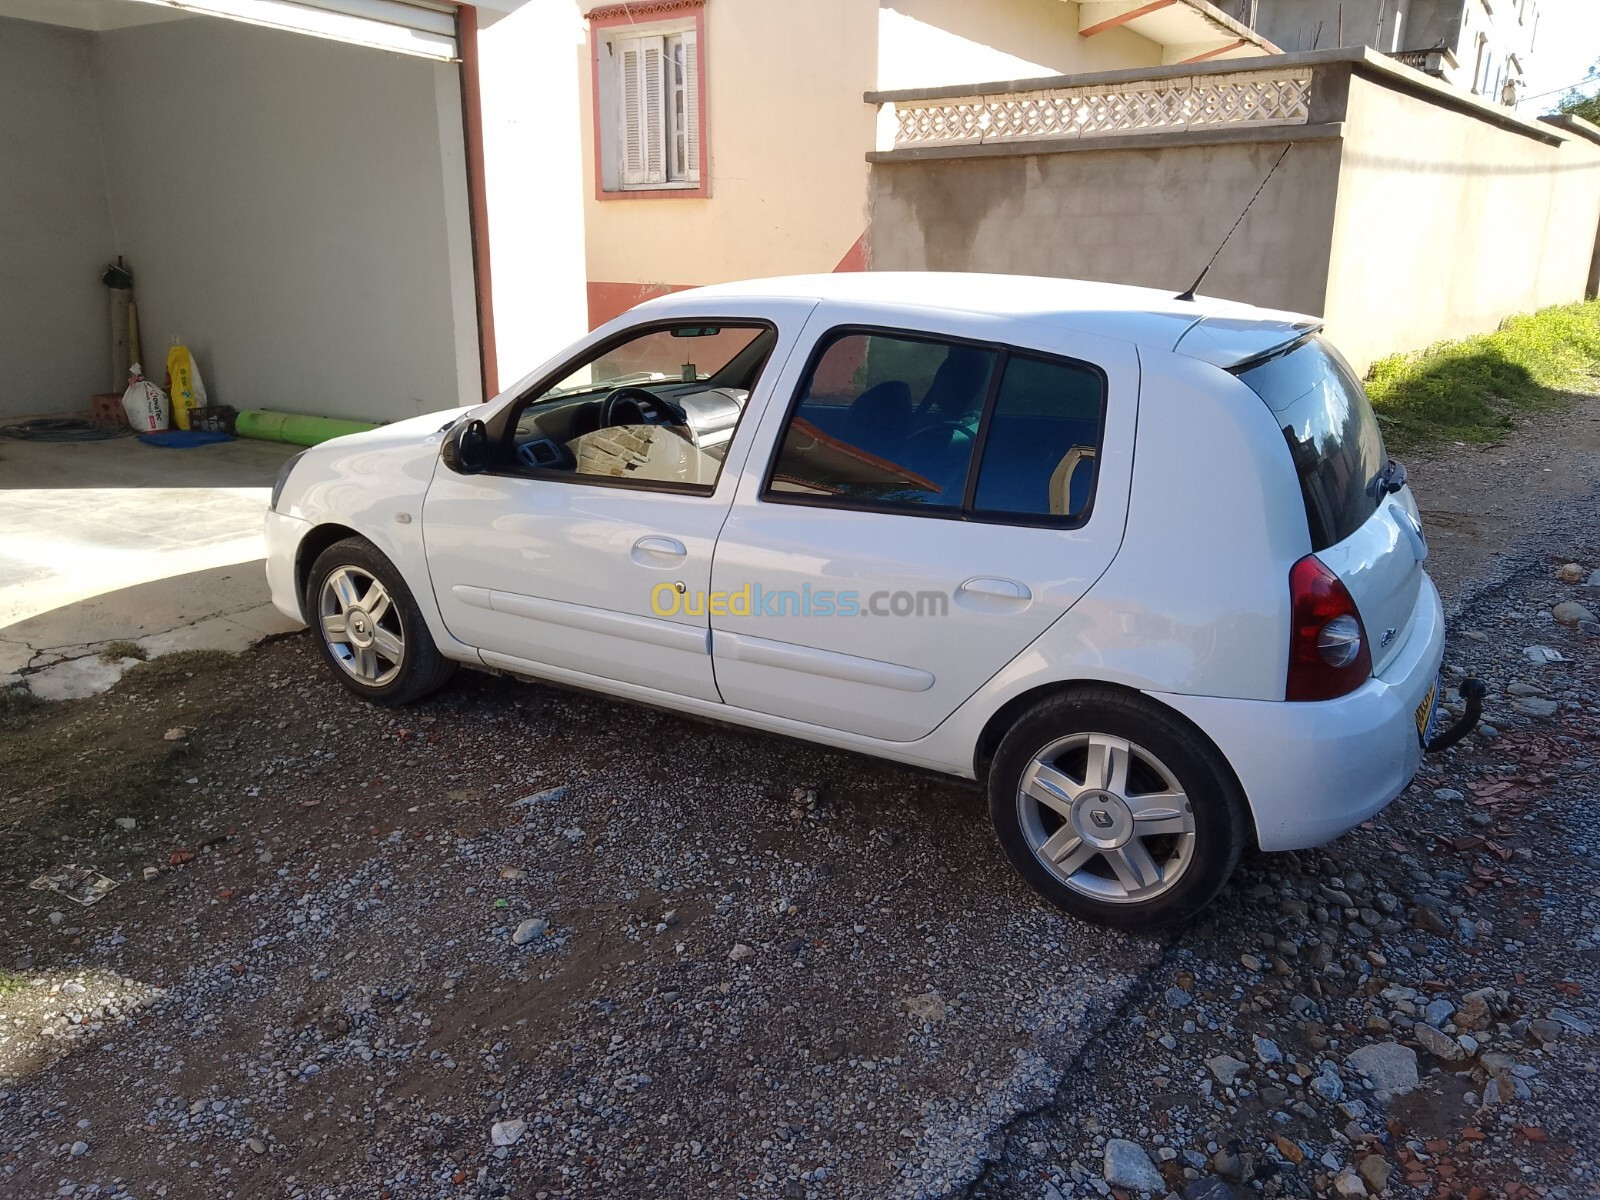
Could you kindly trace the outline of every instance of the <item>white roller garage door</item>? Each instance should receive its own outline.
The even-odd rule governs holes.
[[[143,0],[188,12],[217,16],[397,52],[447,61],[458,59],[455,5],[419,0]]]

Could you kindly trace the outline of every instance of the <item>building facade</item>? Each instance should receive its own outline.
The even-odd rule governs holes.
[[[1543,0],[1222,0],[1221,8],[1289,53],[1365,45],[1492,102],[1514,107],[1535,48]]]
[[[1152,5],[1146,0],[879,0],[811,0],[803,9],[769,0],[634,0],[587,10],[581,93],[588,318],[596,326],[652,294],[745,277],[865,268],[868,180],[866,156],[880,139],[876,110],[862,99],[872,90],[961,84],[1227,59],[1249,59],[1275,52],[1270,42],[1203,0]]]

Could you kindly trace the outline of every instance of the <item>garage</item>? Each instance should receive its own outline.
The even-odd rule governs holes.
[[[469,165],[482,160],[463,98],[463,60],[475,44],[475,28],[460,36],[457,6],[414,0],[0,0],[0,158],[9,165],[0,185],[0,423],[38,414],[86,414],[93,395],[123,391],[120,341],[103,272],[119,258],[132,273],[137,342],[148,377],[160,384],[175,340],[191,349],[213,404],[381,423],[481,399],[494,377],[493,355],[480,337],[480,276]]]

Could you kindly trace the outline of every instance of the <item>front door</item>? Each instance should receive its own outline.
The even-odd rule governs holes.
[[[748,598],[711,618],[718,685],[726,703],[897,742],[924,737],[1076,602],[1108,567],[1121,541],[1129,485],[1138,375],[1136,353],[1127,345],[1031,326],[1029,340],[1048,338],[1049,352],[1024,351],[961,337],[932,314],[916,332],[853,327],[817,313],[830,328],[792,391],[769,406],[757,444],[778,446],[769,464],[752,457],[715,553],[712,593]]]
[[[461,475],[439,465],[423,508],[424,535],[435,593],[445,625],[454,637],[478,649],[490,664],[530,669],[557,677],[586,676],[717,701],[705,610],[683,601],[709,589],[713,545],[731,503],[739,466],[755,426],[744,414],[760,404],[760,381],[769,362],[781,362],[805,314],[786,320],[715,317],[650,322],[605,340],[539,384],[491,421],[493,467],[483,474]]]

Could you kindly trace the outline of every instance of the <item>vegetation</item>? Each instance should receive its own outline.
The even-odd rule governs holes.
[[[0,730],[19,728],[23,725],[27,714],[42,703],[31,691],[21,687],[0,687]]]
[[[1593,123],[1600,124],[1600,93],[1593,89],[1593,82],[1600,79],[1600,62],[1590,68],[1586,82],[1566,92],[1558,106],[1559,112],[1578,116]]]
[[[1439,344],[1419,353],[1393,356],[1374,364],[1366,386],[1388,441],[1396,445],[1414,445],[1440,439],[1492,443],[1514,425],[1517,412],[1556,408],[1568,403],[1572,392],[1600,369],[1600,301],[1590,301],[1508,318],[1495,333]]]
[[[130,640],[116,640],[107,644],[100,652],[100,658],[107,662],[116,662],[126,658],[132,658],[142,661],[147,660],[148,656],[144,648]]]

